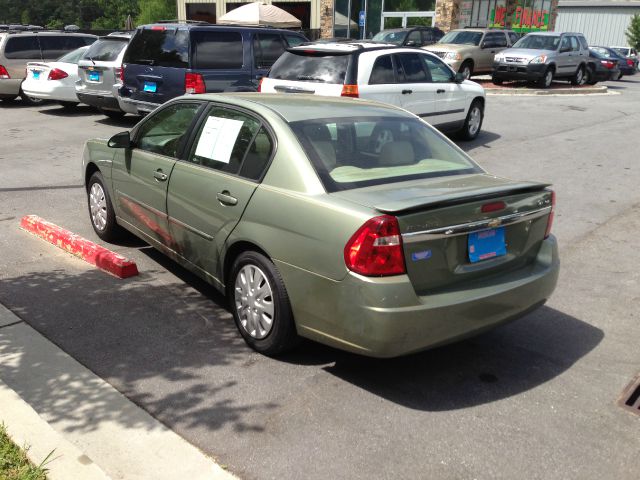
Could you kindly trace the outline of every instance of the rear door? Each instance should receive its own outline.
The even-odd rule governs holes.
[[[361,98],[373,100],[394,105],[401,106],[402,102],[401,97],[401,86],[398,81],[394,67],[392,54],[373,53],[360,55],[359,60],[359,69],[363,76],[368,72],[371,72],[368,78],[358,78],[359,88],[359,94]]]
[[[123,38],[105,37],[94,43],[85,54],[78,64],[79,72],[78,70],[79,80],[86,85],[87,90],[107,93],[111,96],[113,85],[120,82],[115,70],[120,68],[122,63],[117,60],[121,59],[121,54],[128,44],[128,40]]]
[[[281,34],[277,33],[255,33],[253,36],[252,48],[253,46],[253,77],[252,81],[256,88],[260,80],[267,75],[269,71],[278,58],[284,53],[287,46]]]
[[[436,123],[442,128],[450,128],[455,129],[460,127],[466,116],[466,112],[470,101],[461,84],[455,82],[453,73],[449,67],[437,57],[426,54],[419,55],[429,73],[429,77],[436,91],[436,110],[434,115],[424,117],[427,121]]]
[[[167,202],[171,236],[175,241],[175,250],[202,271],[219,280],[221,270],[220,253],[227,238],[238,222],[264,173],[273,153],[274,141],[269,129],[260,119],[243,110],[213,105],[200,125],[194,141],[183,160],[176,163],[170,178]]]

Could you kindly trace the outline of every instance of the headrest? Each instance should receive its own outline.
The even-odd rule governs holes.
[[[415,154],[411,142],[407,141],[392,141],[394,142],[389,142],[383,145],[380,152],[378,166],[392,166],[409,165],[415,163]]]
[[[331,172],[336,166],[337,162],[335,149],[331,141],[313,141],[312,144],[318,155],[323,165],[324,165],[328,172]]]

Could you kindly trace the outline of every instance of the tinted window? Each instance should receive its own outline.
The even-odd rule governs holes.
[[[262,175],[271,156],[273,148],[273,143],[266,129],[263,126],[258,132],[249,148],[241,168],[240,175],[253,180],[258,180]]]
[[[584,49],[588,49],[588,44],[585,37],[581,36],[577,36],[578,39],[583,50]]]
[[[421,55],[426,67],[427,71],[430,73],[431,81],[435,83],[447,83],[453,80],[451,71],[447,65],[443,62],[436,58],[426,55]]]
[[[422,40],[424,44],[432,43],[435,41],[434,37],[433,32],[432,32],[428,30],[423,30],[422,33]]]
[[[192,33],[192,40],[194,43],[194,68],[205,69],[240,69],[243,65],[243,48],[242,37],[240,33],[236,32],[196,31]]]
[[[182,140],[184,139],[200,106],[199,104],[178,103],[163,109],[156,113],[151,115],[141,126],[137,136],[136,147],[142,150],[163,155],[170,157],[176,157]]]
[[[373,66],[369,82],[369,84],[389,84],[396,83],[395,78],[391,56],[392,55],[384,55],[377,58]]]
[[[7,41],[5,47],[5,56],[9,59],[26,59],[30,60],[35,59],[41,59],[41,54],[37,36],[11,36]]]
[[[571,42],[569,38],[570,37],[564,36],[566,37],[562,37],[562,39],[560,43],[560,50],[567,49],[571,49]]]
[[[439,43],[447,44],[465,44],[479,46],[483,35],[481,32],[463,31],[451,31],[442,37]]]
[[[407,31],[381,31],[374,36],[372,40],[375,41],[394,44],[397,45],[402,45],[407,35]]]
[[[118,56],[128,43],[126,40],[116,39],[100,39],[91,46],[83,58],[94,60],[92,61],[103,61],[108,62],[115,61]]]
[[[285,34],[285,38],[287,42],[290,47],[294,47],[297,46],[306,41],[307,40],[297,35],[291,35]]]
[[[508,32],[508,34],[510,42],[512,45],[516,43],[518,39],[518,35],[514,32]]]
[[[404,74],[404,82],[407,83],[420,83],[428,81],[422,62],[418,54],[404,53],[396,54],[396,59],[399,61],[398,70]],[[403,78],[400,74],[399,79]]]
[[[481,171],[467,156],[453,147],[433,129],[420,120],[406,117],[374,117],[331,118],[293,122],[291,127],[303,146],[326,189],[330,192],[429,177],[472,173]],[[330,133],[333,129],[339,133],[335,141]]]
[[[572,36],[573,37],[570,37],[571,46],[573,51],[579,51],[580,49],[580,47],[577,38]]]
[[[556,50],[560,42],[560,36],[551,36],[543,35],[529,34],[520,39],[514,46],[514,48],[519,48],[541,50]]]
[[[211,110],[206,120],[202,125],[188,160],[191,162],[228,173],[237,174],[243,165],[243,161],[261,125],[258,120],[243,113],[218,107]],[[247,167],[248,173],[255,173],[256,167]],[[264,146],[261,142],[260,147],[262,153],[264,153]],[[257,162],[256,158],[252,155],[252,162]],[[257,145],[256,151],[252,152],[257,154]]]
[[[409,33],[406,40],[405,44],[408,44],[413,41],[412,46],[421,46],[422,42],[421,32],[416,30]]]
[[[187,68],[189,59],[189,41],[188,32],[183,30],[160,30],[140,29],[134,36],[125,54],[124,63],[129,63],[151,65],[180,68]]]
[[[499,47],[507,47],[507,42],[506,38],[504,34],[499,32],[492,32],[494,33],[489,33],[485,35],[484,41],[486,46]]]
[[[60,35],[61,36],[47,36],[43,35],[39,37],[41,49],[42,49],[43,59],[48,60],[57,59],[66,53],[81,47],[92,43],[95,39],[91,37],[84,37]]]
[[[285,50],[284,42],[279,34],[257,34],[254,38],[254,60],[256,68],[270,68]]]
[[[285,52],[274,64],[269,74],[269,78],[273,78],[285,80],[310,81],[338,84],[343,84],[345,79],[350,55],[336,55],[331,53],[327,54],[320,52],[310,55],[303,52]]]

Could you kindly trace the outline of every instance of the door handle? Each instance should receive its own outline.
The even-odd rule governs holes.
[[[403,89],[401,93],[404,95],[405,94],[411,94],[412,92],[412,90],[405,89],[404,91]]]
[[[161,181],[166,181],[168,177],[167,175],[163,173],[161,169],[156,170],[153,175],[156,180]]]
[[[238,202],[237,198],[231,196],[229,191],[225,190],[225,191],[217,193],[216,197],[221,204],[229,206],[233,206],[237,204]]]
[[[437,89],[436,93],[438,94],[442,93],[445,93],[445,90],[443,89]]]

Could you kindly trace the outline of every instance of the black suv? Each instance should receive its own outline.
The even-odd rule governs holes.
[[[438,28],[434,27],[416,27],[414,28],[406,28],[383,30],[376,34],[372,39],[374,41],[393,44],[400,46],[412,46],[419,47],[434,44],[444,36],[444,32]]]
[[[123,61],[123,85],[119,90],[119,105],[125,112],[136,114],[145,114],[155,109],[158,105],[178,96],[191,93],[256,91],[260,79],[267,74],[273,64],[287,48],[295,46],[307,41],[302,34],[286,30],[261,27],[245,27],[202,24],[161,23],[138,27],[125,53]]]

